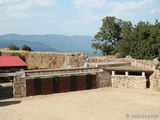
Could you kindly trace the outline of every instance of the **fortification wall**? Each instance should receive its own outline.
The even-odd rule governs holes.
[[[28,69],[51,69],[60,68],[75,67],[79,67],[83,66],[85,61],[87,57],[85,54],[81,53],[64,53],[48,52],[31,52],[25,51],[19,50],[21,51],[4,50],[0,50],[2,56],[8,56],[12,54],[13,53],[20,53],[24,58],[28,66]]]

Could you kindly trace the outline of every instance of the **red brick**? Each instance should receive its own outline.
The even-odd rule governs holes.
[[[71,88],[69,87],[71,86],[70,83],[70,77],[60,77],[59,80],[60,92],[66,92],[70,91]]]
[[[77,76],[77,90],[85,90],[86,88],[86,76]]]

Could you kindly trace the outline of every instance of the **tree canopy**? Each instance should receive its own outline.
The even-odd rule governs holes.
[[[31,51],[33,50],[28,46],[24,44],[22,47],[22,50]]]
[[[8,46],[10,50],[20,50],[19,47],[13,44]],[[33,51],[30,47],[24,44],[22,47],[22,50],[29,51]]]
[[[19,50],[19,46],[18,48],[17,46],[12,44],[13,45],[8,46],[10,50]]]
[[[123,21],[114,17],[106,17],[102,20],[103,22],[101,29],[100,27],[100,32],[96,32],[98,33],[94,36],[94,39],[91,46],[97,50],[101,50],[101,51],[103,55],[107,55],[112,54],[119,53],[120,57],[124,57],[128,55],[138,59],[152,59],[156,57],[160,57],[160,23],[156,19],[154,24],[148,23],[150,22],[145,22],[141,21],[137,23],[134,27],[130,21]]]
[[[99,32],[98,31],[96,35],[95,35],[92,43],[92,47],[97,50],[100,50],[103,55],[107,55],[112,53],[114,50],[116,46],[118,41],[121,40],[121,30],[122,20],[120,19],[115,18],[117,17],[107,17],[109,16],[105,17],[102,21],[103,22]]]

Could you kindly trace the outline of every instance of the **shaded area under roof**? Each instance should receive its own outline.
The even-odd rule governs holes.
[[[138,72],[150,72],[148,73],[153,72],[153,70],[145,68],[143,68],[132,66],[119,66],[117,67],[108,67],[104,68],[104,70],[109,71],[125,71]]]
[[[3,67],[17,67],[22,66],[20,67],[24,66],[23,67],[25,66],[26,68],[27,65],[22,59],[17,56],[0,56],[0,65],[1,69]]]

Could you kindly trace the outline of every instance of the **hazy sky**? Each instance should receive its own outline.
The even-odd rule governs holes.
[[[148,21],[154,23],[155,19],[160,19],[160,0],[0,0],[0,35],[12,33],[23,34],[53,34],[76,35],[89,35],[94,36],[99,30],[102,24],[102,19],[106,16],[114,16],[121,19],[125,21],[131,21],[134,25],[141,20],[144,21]]]

